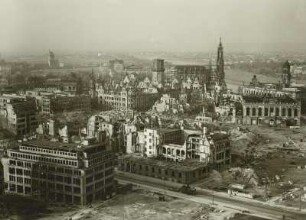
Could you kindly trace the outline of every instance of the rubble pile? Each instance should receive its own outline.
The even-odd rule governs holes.
[[[201,220],[199,219],[208,220],[209,218],[209,214],[210,212],[214,212],[216,209],[213,207],[203,206],[205,207],[203,207],[199,210],[195,212],[195,213],[192,217],[191,219],[194,220]],[[219,211],[218,209],[217,211]]]
[[[231,130],[230,133],[231,144],[232,146],[232,151],[235,153],[240,154],[244,152],[246,148],[247,148],[253,145],[256,145],[258,141],[257,138],[256,134],[253,133],[246,129],[247,130],[243,130],[238,127],[236,128]]]
[[[213,170],[210,175],[209,177],[212,179],[213,184],[218,185],[222,184],[223,182],[223,178],[220,172],[219,172],[215,170]]]
[[[237,183],[239,183],[247,185],[254,187],[257,187],[259,183],[259,179],[258,176],[254,170],[255,169],[249,168],[244,168],[236,167],[235,168],[231,168],[228,172],[230,173],[233,180]]]

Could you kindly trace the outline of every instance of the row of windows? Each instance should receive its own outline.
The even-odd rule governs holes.
[[[122,101],[120,100],[124,101],[127,99],[125,98],[110,96],[103,96],[105,97],[100,96],[100,99],[104,99],[103,98],[106,100],[113,100]]]
[[[33,164],[26,162],[11,160],[9,162],[10,165],[18,166],[22,167],[31,168],[36,171],[44,171],[51,172],[64,173],[74,175],[81,176],[81,171],[79,170],[61,167],[57,167],[49,165],[43,164]],[[23,169],[11,167],[9,167],[9,173],[15,174],[16,172],[18,175],[22,175],[22,171]],[[31,171],[30,170],[24,169],[24,175],[31,175]]]
[[[264,111],[263,108],[251,108],[247,107],[246,110],[246,116],[251,116],[251,112],[252,114],[252,116],[256,116],[256,112],[258,115],[259,116],[269,116],[269,108],[264,108]],[[293,113],[291,108],[285,109],[287,108],[282,108],[281,111],[281,116],[286,116],[286,111],[287,113],[287,114],[290,118],[292,115],[293,114],[296,118],[298,115],[298,109],[294,109],[293,111]],[[279,108],[275,108],[275,116],[280,116],[280,110]],[[274,108],[270,108],[270,114],[271,116],[274,112]]]
[[[81,172],[80,170],[72,169],[65,167],[66,168],[62,167],[58,167],[49,165],[41,164],[34,164],[33,167],[33,169],[41,171],[46,171],[50,172],[63,173],[74,175],[81,176]]]
[[[276,98],[277,97],[280,97],[285,95],[286,94],[272,91],[267,92],[266,90],[252,90],[246,89],[244,88],[243,92],[247,94],[254,94],[258,95],[269,94],[274,94]]]
[[[10,156],[16,158],[28,159],[29,160],[42,161],[51,163],[64,164],[62,165],[77,166],[78,164],[78,162],[76,161],[65,159],[59,159],[52,157],[44,157],[40,155],[36,156],[36,155],[20,153],[11,153]]]
[[[64,151],[54,150],[47,149],[36,147],[30,147],[24,146],[20,146],[20,150],[32,151],[37,152],[52,154],[59,155],[70,156],[75,157],[78,155],[75,153],[68,152]]]
[[[100,156],[89,160],[88,163],[89,166],[91,166],[95,164],[101,163],[101,162],[109,160],[112,157],[109,155],[103,155],[105,156]],[[105,168],[107,168],[113,165],[112,162],[113,161],[110,161],[105,163]]]
[[[144,170],[146,173],[146,175],[148,175],[150,170],[151,175],[152,174],[153,175],[157,174],[160,175],[164,175],[164,176],[168,177],[177,178],[181,179],[183,174],[180,172],[173,171],[169,170],[164,170],[160,169],[160,168],[151,167],[145,166],[144,169]],[[197,173],[200,176],[208,172],[207,168],[203,168],[203,169],[195,171],[194,171],[190,174],[192,175],[191,177],[195,178]],[[137,165],[135,164],[131,167],[133,168],[126,171],[133,172],[137,172],[137,170],[135,169]],[[143,173],[142,165],[138,165],[138,169],[140,173]],[[163,170],[163,174],[162,173]]]

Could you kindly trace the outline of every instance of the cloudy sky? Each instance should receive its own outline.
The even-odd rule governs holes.
[[[169,51],[209,51],[215,48],[221,35],[224,44],[229,51],[255,51],[284,50],[288,49],[295,50],[306,49],[306,0],[300,0],[0,0],[0,51],[8,52],[12,51],[35,52],[41,52],[49,49],[60,50],[88,50],[101,51],[105,50],[128,51],[138,50]]]

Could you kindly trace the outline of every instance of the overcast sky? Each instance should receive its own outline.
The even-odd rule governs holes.
[[[42,52],[49,49],[58,50],[92,50],[96,51],[111,50],[121,50],[188,51],[208,51],[215,50],[220,35],[227,50],[246,51],[262,51],[290,49],[306,49],[306,0],[301,0],[0,0],[0,51],[9,52]]]

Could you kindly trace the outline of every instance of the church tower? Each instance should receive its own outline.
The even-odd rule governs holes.
[[[153,85],[163,84],[164,82],[164,70],[165,72],[164,64],[164,60],[162,59],[155,59],[154,61],[153,59],[152,74],[152,81]]]
[[[95,99],[96,97],[96,82],[95,75],[93,69],[92,70],[92,71],[90,75],[90,94],[92,99]]]
[[[226,89],[225,77],[224,68],[224,61],[223,50],[223,46],[220,37],[220,40],[217,53],[217,57],[216,70],[218,75],[219,83],[219,85],[223,88],[221,89]]]
[[[290,87],[291,81],[290,65],[289,61],[288,60],[283,64],[282,73],[282,79],[283,87],[286,88]]]
[[[209,62],[209,70],[210,76],[209,74],[208,89],[209,91],[213,91],[215,90],[215,86],[219,84],[218,83],[219,81],[217,76],[215,70],[213,70],[211,62],[211,59]]]

